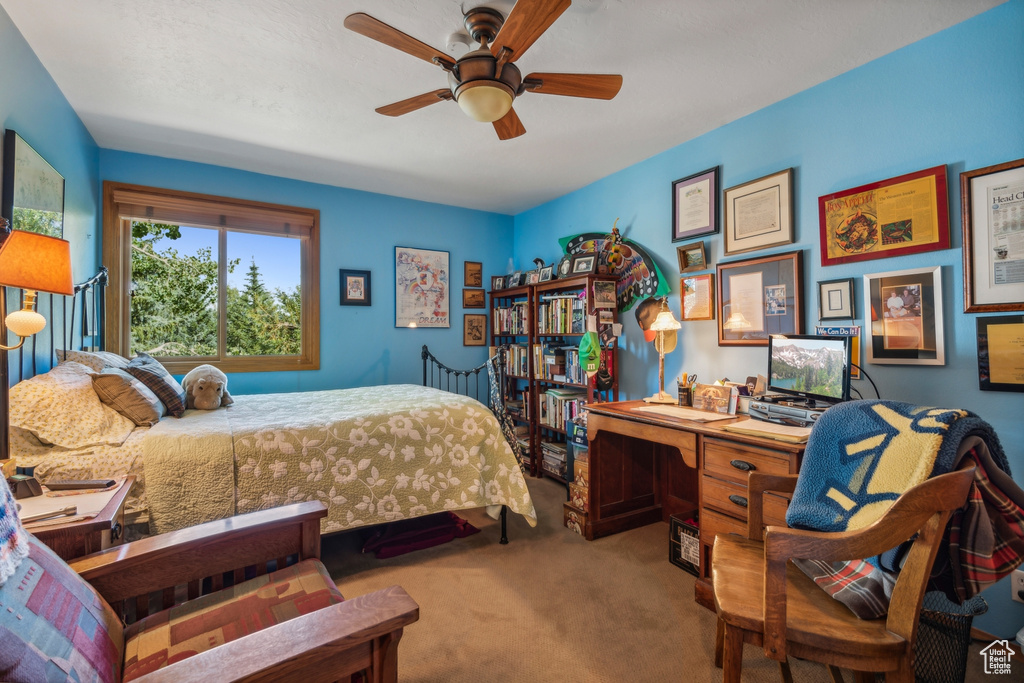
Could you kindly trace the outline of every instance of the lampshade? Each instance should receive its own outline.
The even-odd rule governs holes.
[[[654,322],[650,325],[649,329],[656,332],[663,331],[676,330],[681,328],[681,323],[674,318],[671,311],[667,310],[663,310],[658,315]]]
[[[497,81],[482,80],[468,83],[461,87],[457,93],[457,102],[462,110],[470,117],[481,122],[494,122],[505,116],[511,108],[513,100],[512,94],[505,85]]]
[[[12,230],[0,246],[0,286],[14,287],[32,291],[39,291],[70,296],[74,294],[71,269],[71,261],[69,243],[65,240],[36,233],[20,230]]]
[[[727,320],[723,324],[723,329],[732,330],[739,330],[750,329],[753,325],[742,315],[741,311],[733,310]]]

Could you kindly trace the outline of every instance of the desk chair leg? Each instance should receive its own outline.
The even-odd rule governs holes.
[[[725,624],[724,633],[723,662],[723,683],[741,683],[742,661],[744,640],[742,630],[736,627]]]
[[[784,660],[779,662],[780,675],[783,683],[793,683],[793,679],[790,667],[788,663],[788,657]],[[843,683],[840,679],[839,683]]]
[[[828,665],[831,683],[844,683],[844,678],[840,669],[833,665]],[[866,681],[870,681],[870,683],[874,683],[874,674],[869,674],[862,672],[854,672],[854,678],[855,682],[863,683]],[[866,678],[861,678],[862,673]]]
[[[723,654],[724,642],[725,624],[723,620],[717,619],[716,636],[714,656],[714,663],[716,668],[722,668],[723,664]]]

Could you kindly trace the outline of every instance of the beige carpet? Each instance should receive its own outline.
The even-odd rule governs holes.
[[[420,605],[421,619],[406,630],[399,649],[399,681],[411,683],[477,683],[526,682],[591,683],[610,682],[721,681],[721,672],[713,666],[715,615],[694,602],[694,577],[668,561],[668,524],[659,523],[589,543],[561,526],[565,488],[549,480],[528,480],[541,523],[532,530],[521,517],[509,513],[509,546],[498,545],[499,524],[478,510],[458,512],[482,530],[481,534],[383,561],[359,552],[360,543],[355,533],[332,535],[323,539],[323,559],[345,596],[355,596],[394,584],[401,585]],[[777,668],[758,648],[746,646],[743,681],[780,681]],[[814,663],[792,662],[795,681],[827,681],[826,669]],[[970,662],[982,681],[981,663],[975,647]]]

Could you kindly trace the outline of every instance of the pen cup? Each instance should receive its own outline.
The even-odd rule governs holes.
[[[687,385],[678,385],[678,397],[680,406],[691,406],[691,387]]]

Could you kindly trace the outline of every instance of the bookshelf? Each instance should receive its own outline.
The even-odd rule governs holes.
[[[539,464],[534,458],[535,449],[533,440],[534,428],[531,420],[532,392],[531,379],[533,372],[531,348],[533,339],[531,322],[533,318],[534,298],[534,286],[520,286],[507,289],[490,291],[491,330],[490,339],[492,347],[503,346],[507,347],[505,367],[506,386],[505,409],[514,422],[517,437],[528,461],[531,474],[536,474]]]

